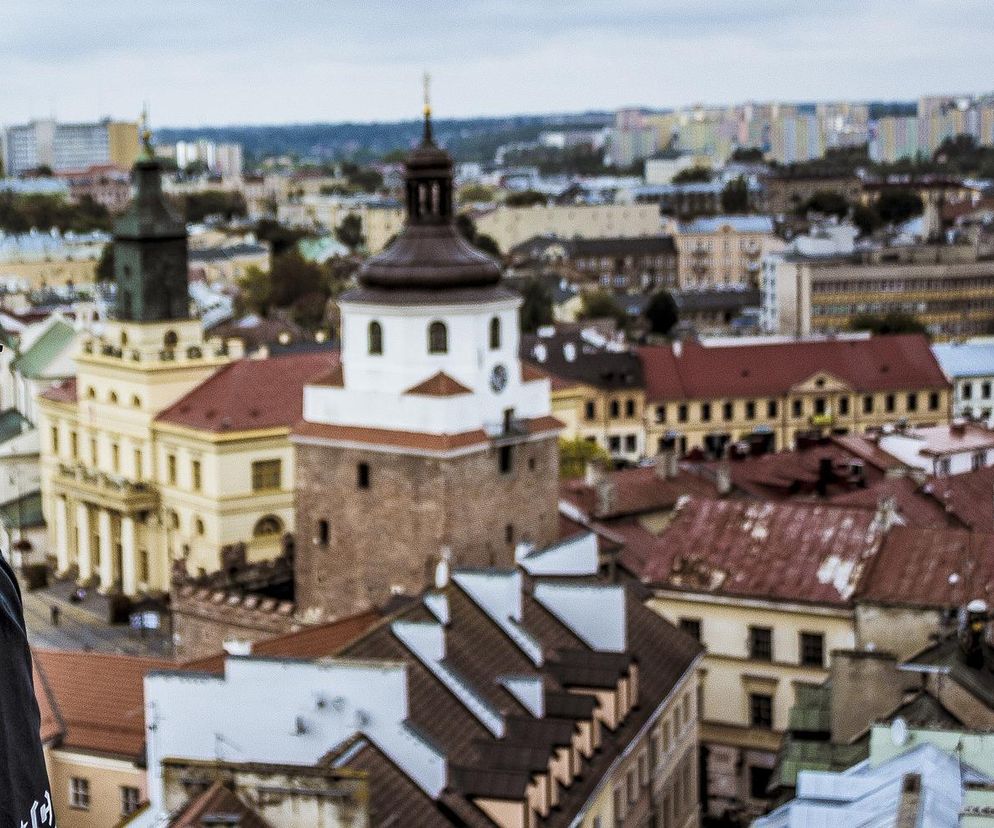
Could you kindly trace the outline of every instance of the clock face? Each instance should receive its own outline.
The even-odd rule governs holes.
[[[499,393],[506,387],[508,376],[506,367],[502,364],[498,364],[493,367],[490,378],[490,384],[491,388],[495,393]]]

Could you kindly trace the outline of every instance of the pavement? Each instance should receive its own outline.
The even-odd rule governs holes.
[[[88,590],[86,598],[80,603],[70,602],[70,595],[76,590],[76,584],[70,580],[54,582],[45,589],[28,592],[22,580],[21,584],[29,643],[34,647],[68,650],[78,650],[160,657],[172,657],[172,644],[167,617],[163,619],[164,629],[157,631],[147,630],[143,633],[125,624],[108,624],[108,599],[94,590]],[[52,606],[59,608],[59,624],[52,625]]]

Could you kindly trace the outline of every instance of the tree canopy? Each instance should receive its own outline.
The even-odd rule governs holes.
[[[547,205],[548,199],[545,194],[532,190],[526,190],[518,192],[513,192],[508,195],[505,200],[506,206],[513,207],[527,207],[537,205]]]
[[[520,316],[523,331],[533,333],[541,326],[550,324],[554,321],[552,297],[550,291],[538,277],[532,277],[524,282],[520,289],[523,300]]]
[[[673,176],[672,183],[676,184],[681,183],[689,183],[710,182],[712,178],[713,173],[710,167],[698,165],[681,170]]]
[[[611,463],[611,457],[606,451],[595,443],[580,437],[569,440],[561,439],[559,444],[560,462],[560,479],[572,479],[584,476],[587,462],[597,462],[609,467]]]
[[[87,195],[76,203],[72,203],[59,196],[34,194],[26,195],[0,192],[0,230],[10,233],[24,233],[34,229],[42,230],[59,229],[63,231],[88,232],[96,230],[107,231],[111,229],[112,219],[107,209]]]
[[[841,219],[848,215],[850,208],[850,204],[843,194],[835,190],[818,190],[799,207],[799,213],[803,216],[810,212],[819,213],[825,215],[833,215]]]
[[[850,326],[853,330],[865,330],[875,334],[893,334],[918,333],[927,334],[927,327],[916,317],[910,314],[894,311],[882,315],[878,314],[859,314],[851,319]]]
[[[665,289],[659,291],[652,296],[645,310],[645,316],[649,323],[651,333],[665,336],[669,334],[679,321],[679,312],[676,301],[671,293]]]
[[[345,216],[341,222],[335,229],[336,238],[352,252],[364,245],[366,240],[363,231],[362,220],[360,216],[354,213],[350,213]]]
[[[626,311],[618,301],[609,291],[598,289],[584,294],[582,300],[582,307],[579,315],[581,319],[601,319],[606,318],[613,319],[622,327],[626,326],[629,320]]]
[[[739,176],[726,184],[721,193],[721,203],[722,211],[727,214],[744,213],[749,212],[749,195],[748,184],[743,176]]]

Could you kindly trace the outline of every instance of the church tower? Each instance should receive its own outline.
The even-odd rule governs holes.
[[[297,482],[296,602],[305,618],[335,618],[383,603],[395,592],[417,593],[430,583],[440,560],[467,567],[512,565],[518,544],[547,545],[557,538],[558,434],[561,425],[551,415],[549,380],[529,373],[518,359],[520,297],[502,285],[500,265],[464,240],[455,227],[452,158],[435,144],[426,100],[423,140],[406,160],[406,223],[396,242],[362,267],[357,288],[341,296],[342,342],[340,367],[304,388],[303,420],[295,431]]]

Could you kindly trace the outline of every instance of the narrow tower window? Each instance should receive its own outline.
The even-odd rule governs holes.
[[[497,317],[493,317],[490,322],[489,331],[489,346],[491,350],[498,350],[501,346],[501,330],[500,319]]]
[[[444,322],[436,321],[430,324],[428,331],[428,349],[430,354],[443,354],[447,353],[447,330]]]
[[[357,486],[361,489],[370,489],[370,469],[368,463],[363,462],[358,464],[357,469]]]
[[[372,321],[369,325],[368,334],[368,350],[370,355],[382,355],[383,351],[383,344],[382,327],[380,323],[376,321]]]

